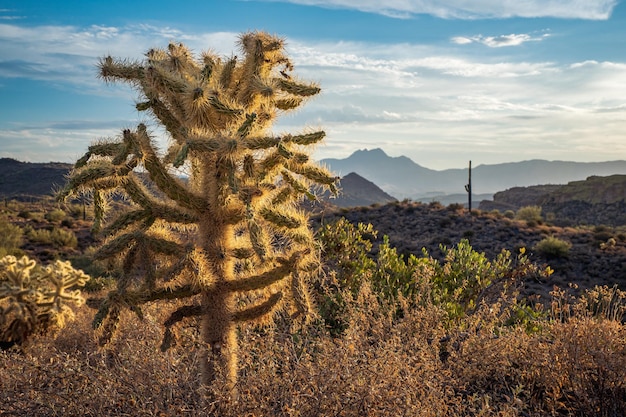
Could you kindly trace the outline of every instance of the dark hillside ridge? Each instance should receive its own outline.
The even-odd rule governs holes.
[[[9,158],[0,158],[0,196],[4,198],[23,196],[40,196],[53,195],[56,190],[64,186],[66,180],[66,176],[72,168],[72,164],[58,163],[34,163],[22,162]]]
[[[483,210],[516,210],[521,207],[533,205],[542,207],[544,217],[549,216],[553,218],[555,223],[561,225],[584,224],[606,225],[615,226],[626,225],[626,175],[612,175],[607,177],[592,176],[582,181],[572,181],[565,185],[542,185],[527,187],[515,187],[495,194],[493,201],[481,201],[479,208]]]
[[[0,158],[0,198],[28,198],[54,195],[55,191],[61,188],[65,185],[67,175],[72,168],[72,164],[56,163],[32,163],[22,162],[9,158]],[[340,207],[368,206],[374,204],[386,204],[397,200],[383,191],[373,183],[355,173],[350,173],[340,180],[340,194],[333,199],[328,192],[321,196],[324,203]]]
[[[376,185],[370,181],[355,173],[351,173],[341,178],[339,188],[339,194],[335,197],[331,197],[329,193],[324,193],[321,198],[326,202],[335,206],[345,208],[349,207],[368,206],[375,204],[385,204],[397,201],[395,198],[386,193]]]
[[[409,198],[416,200],[424,200],[427,196],[457,194],[463,197],[468,178],[467,168],[436,171],[420,166],[407,157],[390,157],[381,149],[356,151],[346,159],[325,159],[320,161],[340,176],[351,172],[355,172],[373,182],[386,192],[398,199]],[[591,175],[606,176],[617,174],[626,174],[626,160],[590,163],[538,160],[530,160],[521,162],[474,166],[472,170],[472,182],[474,194],[491,194],[514,187],[523,187],[540,184],[565,184],[571,181],[583,180]],[[462,203],[468,199],[464,198],[457,202]]]

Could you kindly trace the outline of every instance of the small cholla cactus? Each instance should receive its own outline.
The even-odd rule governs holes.
[[[101,329],[101,343],[106,345],[115,333],[122,309],[129,308],[141,318],[141,303],[166,299],[189,299],[188,304],[173,312],[168,320],[162,348],[167,349],[175,340],[172,326],[190,316],[202,316],[201,332],[206,349],[203,361],[205,383],[211,383],[222,374],[227,385],[234,390],[237,378],[237,325],[244,322],[270,322],[276,309],[287,308],[295,314],[308,311],[306,277],[318,268],[318,253],[306,214],[298,207],[300,198],[316,199],[312,186],[317,185],[335,192],[336,178],[310,160],[307,149],[325,137],[324,131],[310,131],[299,134],[274,135],[269,130],[276,117],[297,107],[320,90],[316,85],[299,81],[292,73],[292,64],[284,53],[282,39],[260,32],[252,32],[239,37],[243,56],[223,59],[207,51],[197,60],[184,45],[172,42],[166,50],[149,50],[143,63],[105,57],[100,63],[100,74],[105,80],[128,82],[142,95],[136,109],[148,112],[167,132],[171,143],[165,152],[159,153],[147,128],[143,123],[133,130],[124,130],[120,138],[94,144],[76,164],[62,197],[84,190],[92,194],[95,216],[94,228],[107,238],[95,255],[97,259],[120,258],[123,274],[95,317],[95,326]],[[128,211],[116,213],[105,222],[107,196],[114,192],[124,195],[130,203]],[[186,182],[176,174],[175,168],[185,169],[188,175]]]
[[[56,261],[45,267],[39,265],[33,260],[25,256],[20,259],[10,255],[0,259],[0,342],[5,346],[22,343],[34,332],[51,328],[63,328],[68,320],[73,318],[73,313],[68,304],[79,306],[85,301],[78,288],[84,286],[89,277],[81,271],[73,268],[69,262]]]

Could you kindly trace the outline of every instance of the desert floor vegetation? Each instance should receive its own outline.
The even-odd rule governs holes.
[[[219,384],[202,388],[198,368],[202,348],[196,324],[192,320],[178,329],[177,344],[165,353],[159,350],[168,313],[183,305],[178,301],[167,301],[167,305],[146,303],[141,321],[131,312],[123,312],[118,333],[107,350],[100,347],[91,326],[99,299],[105,298],[107,290],[83,291],[88,304],[73,308],[75,319],[61,330],[32,335],[25,344],[0,352],[0,414],[5,415],[157,416],[178,415],[272,416],[385,416],[408,415],[431,416],[618,416],[626,414],[626,334],[623,323],[626,297],[620,289],[604,286],[581,292],[567,287],[556,289],[541,304],[536,297],[522,298],[517,293],[520,275],[534,280],[544,267],[529,262],[519,269],[520,254],[511,254],[509,268],[467,246],[450,244],[457,257],[435,261],[417,253],[411,261],[385,242],[374,227],[341,221],[328,224],[316,234],[328,250],[323,255],[325,272],[312,284],[316,318],[305,325],[281,313],[273,325],[240,328],[239,399],[226,398]],[[493,279],[482,288],[478,282],[459,279],[459,287],[443,286],[434,277],[457,276],[463,261]],[[483,288],[454,320],[450,320],[451,305],[470,289]],[[498,264],[503,274],[489,275]],[[442,296],[446,288],[452,292],[447,299]]]

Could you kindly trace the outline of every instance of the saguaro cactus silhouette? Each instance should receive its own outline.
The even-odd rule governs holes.
[[[108,238],[94,256],[101,259],[117,256],[122,257],[123,275],[96,315],[94,325],[102,328],[101,342],[106,345],[114,333],[122,310],[125,306],[141,316],[141,304],[150,301],[188,297],[190,303],[174,311],[167,321],[163,349],[175,339],[170,327],[189,316],[202,316],[202,335],[206,350],[204,361],[204,382],[211,383],[221,374],[232,389],[237,379],[237,349],[236,327],[238,323],[268,321],[278,307],[289,307],[293,313],[307,311],[306,275],[317,269],[317,254],[306,214],[297,207],[301,197],[316,199],[310,188],[315,184],[335,190],[335,178],[311,161],[307,150],[326,135],[322,130],[276,136],[268,131],[278,114],[295,109],[321,89],[314,84],[300,81],[292,74],[293,66],[285,54],[283,40],[262,32],[252,32],[240,35],[239,42],[244,57],[221,58],[207,51],[197,60],[183,44],[171,43],[167,50],[151,49],[143,62],[102,58],[99,72],[104,80],[128,82],[143,96],[136,109],[148,112],[163,126],[171,140],[168,149],[160,154],[146,126],[140,123],[135,130],[124,130],[120,138],[94,144],[76,164],[62,196],[87,190],[93,195],[95,219],[94,228]],[[107,196],[113,192],[122,193],[131,203],[130,209],[105,219]],[[188,180],[180,179],[173,170],[179,166],[188,173]]]

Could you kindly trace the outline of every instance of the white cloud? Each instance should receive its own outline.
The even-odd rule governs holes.
[[[24,77],[42,80],[62,82],[69,79],[76,85],[96,87],[102,84],[96,77],[95,65],[103,55],[111,55],[117,57],[128,57],[140,59],[147,50],[154,47],[166,47],[170,41],[183,41],[191,48],[197,52],[204,50],[207,45],[223,45],[224,50],[215,50],[219,53],[230,53],[235,46],[236,34],[228,33],[220,33],[193,35],[186,35],[181,31],[167,27],[157,27],[149,25],[139,25],[123,27],[114,27],[95,25],[86,28],[71,26],[41,26],[27,27],[10,24],[0,24],[0,77]]]
[[[466,163],[470,153],[481,163],[494,163],[524,159],[605,160],[624,158],[626,154],[626,142],[622,140],[625,129],[626,63],[587,61],[563,64],[547,61],[534,62],[476,56],[454,56],[443,54],[440,50],[408,45],[382,45],[341,42],[336,44],[296,45],[292,54],[301,77],[320,81],[323,87],[323,96],[312,101],[293,118],[279,121],[281,127],[290,130],[306,124],[321,125],[328,131],[328,143],[336,143],[331,147],[319,147],[318,157],[346,157],[357,148],[382,147],[392,155],[405,155],[431,168],[459,167]]]
[[[379,14],[397,18],[408,18],[417,14],[428,14],[443,18],[462,19],[497,18],[522,17],[528,18],[543,17],[568,18],[596,20],[604,20],[609,18],[618,0],[528,0],[524,1],[514,0],[388,0],[384,1],[374,0],[268,0],[315,6],[350,9]]]
[[[455,37],[454,37],[450,40],[454,43],[461,45],[470,44],[474,42],[475,41],[471,38],[470,38],[459,36]]]
[[[626,142],[622,140],[626,125],[626,62],[592,61],[573,62],[533,61],[499,55],[454,55],[447,49],[405,43],[385,44],[350,42],[305,42],[289,39],[287,45],[299,77],[320,82],[323,92],[297,112],[280,119],[275,131],[299,131],[303,126],[322,127],[328,132],[327,145],[318,147],[316,157],[346,157],[356,149],[381,147],[394,156],[403,154],[434,169],[465,166],[469,154],[478,163],[493,163],[534,158],[576,160],[592,157],[597,160],[626,158]],[[97,98],[102,95],[122,94],[121,108],[132,107],[133,96],[127,87],[104,86],[95,76],[95,63],[102,54],[139,59],[148,48],[166,46],[170,40],[184,41],[195,53],[214,45],[224,49],[215,51],[228,56],[237,49],[235,33],[211,33],[189,34],[173,28],[159,28],[147,25],[123,27],[94,26],[86,28],[66,26],[24,27],[0,24],[0,77],[26,77],[74,85]],[[134,122],[114,123],[112,127],[68,123],[60,124],[58,120],[38,127],[0,127],[0,153],[20,159],[68,161],[79,155],[93,139],[118,133],[120,128],[132,126]],[[517,34],[491,42],[528,42],[527,37]],[[470,42],[479,42],[475,37],[466,37]],[[121,120],[129,115],[117,115]]]
[[[511,46],[518,46],[528,42],[535,42],[543,40],[551,35],[547,34],[544,34],[540,36],[532,36],[528,34],[508,34],[510,35],[488,36],[479,35],[470,37],[454,37],[450,40],[456,44],[462,45],[469,44],[476,42],[493,48]]]

